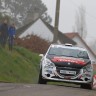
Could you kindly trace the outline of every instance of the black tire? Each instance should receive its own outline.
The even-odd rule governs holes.
[[[39,79],[38,80],[38,84],[47,84],[47,80],[43,79],[42,76],[42,70],[40,70]]]
[[[88,89],[92,90],[93,88],[93,82],[92,82],[88,84],[81,84],[81,86],[79,87],[86,89]]]

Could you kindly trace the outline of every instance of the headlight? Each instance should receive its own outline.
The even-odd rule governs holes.
[[[84,74],[86,72],[92,72],[93,70],[93,68],[91,64],[86,65],[84,68],[83,66],[83,70]]]
[[[44,68],[54,68],[55,67],[54,63],[53,63],[48,59],[44,59],[43,64]]]

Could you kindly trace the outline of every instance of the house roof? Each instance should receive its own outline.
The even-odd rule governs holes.
[[[87,49],[88,47],[88,49],[95,57],[96,59],[96,54],[92,51],[85,41],[82,39],[78,33],[74,32],[75,33],[64,33],[65,35],[71,39],[72,39],[76,36],[78,36],[79,39],[83,42],[86,47]]]
[[[27,29],[37,21],[39,19],[35,19],[37,20],[30,22],[27,24],[23,26],[16,30],[16,35],[17,37],[20,36],[24,31],[25,33],[26,28]]]
[[[59,34],[58,35],[59,40],[63,43],[70,43],[74,45],[76,45],[76,42],[71,39],[64,34],[60,31],[58,29]],[[43,20],[41,19],[46,26],[50,29],[50,30],[54,35],[54,27]]]
[[[75,32],[73,33],[65,33],[66,36],[72,39],[79,34]]]
[[[64,43],[70,43],[74,45],[76,45],[76,42],[71,39],[65,35],[61,32],[59,31],[58,37],[61,42]],[[38,19],[34,21],[35,22],[31,22],[26,25],[25,25],[22,27],[18,29],[17,28],[16,36],[19,36],[24,32],[38,20]],[[54,27],[49,24],[40,18],[39,19],[41,19],[43,23],[47,26],[50,31],[54,34],[53,31],[54,33]]]

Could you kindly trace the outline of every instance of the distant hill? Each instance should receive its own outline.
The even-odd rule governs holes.
[[[0,82],[13,82],[20,83],[18,82],[23,83],[37,83],[39,68],[39,63],[40,59],[39,55],[31,52],[24,48],[20,47],[15,47],[13,52],[10,52],[6,49],[7,50],[0,48]]]

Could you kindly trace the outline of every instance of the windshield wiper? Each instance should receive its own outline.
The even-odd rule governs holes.
[[[55,54],[47,54],[50,55],[57,55]]]
[[[71,57],[77,58],[79,57],[73,56],[68,56]]]
[[[65,55],[56,55],[59,56],[69,57],[71,56]]]

